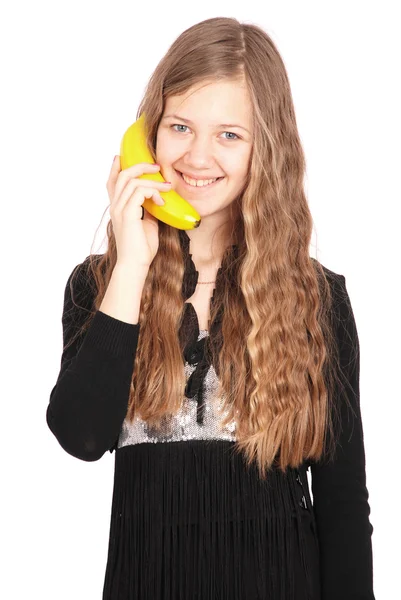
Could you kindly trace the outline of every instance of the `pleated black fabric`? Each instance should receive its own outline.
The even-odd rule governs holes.
[[[116,451],[115,475],[108,559],[102,600],[186,600],[190,599],[215,600],[315,600],[319,599],[318,562],[318,547],[315,535],[312,509],[306,505],[303,485],[298,480],[298,471],[290,469],[285,474],[274,470],[264,482],[259,478],[256,467],[247,467],[242,455],[233,451],[233,442],[192,440],[180,442],[138,444],[121,448]]]

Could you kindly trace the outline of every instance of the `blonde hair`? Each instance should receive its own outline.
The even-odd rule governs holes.
[[[217,17],[195,24],[178,37],[157,66],[149,81],[136,117],[147,114],[148,144],[154,158],[157,131],[167,97],[187,92],[192,86],[222,80],[245,82],[253,104],[254,140],[248,180],[244,190],[232,204],[231,242],[237,243],[238,253],[229,245],[222,259],[223,284],[216,291],[210,321],[212,325],[220,306],[224,306],[221,328],[221,350],[217,356],[217,340],[210,339],[214,365],[218,360],[219,386],[217,396],[223,398],[228,413],[226,421],[237,420],[235,450],[244,452],[249,466],[255,459],[262,479],[275,464],[283,471],[289,467],[297,467],[305,460],[319,460],[327,450],[332,458],[334,449],[334,377],[338,363],[338,351],[332,323],[333,307],[331,286],[325,275],[330,272],[308,254],[313,224],[303,186],[305,159],[299,136],[289,82],[284,64],[272,39],[258,26],[229,18]],[[156,428],[166,415],[176,413],[182,404],[185,382],[183,351],[178,334],[184,314],[182,283],[185,270],[178,230],[159,221],[159,249],[151,265],[143,291],[139,317],[140,331],[127,410],[127,420],[138,416]],[[85,331],[101,303],[117,259],[116,243],[111,220],[107,224],[108,248],[104,255],[89,255],[88,278],[96,283],[92,310],[81,331]]]

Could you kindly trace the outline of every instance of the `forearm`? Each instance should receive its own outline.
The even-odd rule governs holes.
[[[138,324],[141,300],[143,289],[146,279],[148,273],[148,269],[143,269],[137,270],[116,264],[110,279],[109,283],[99,310],[106,314],[126,323],[131,324]]]

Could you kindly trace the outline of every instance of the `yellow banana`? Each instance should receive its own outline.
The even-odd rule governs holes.
[[[163,206],[156,205],[151,198],[145,198],[142,206],[151,214],[156,218],[173,227],[184,230],[193,229],[199,227],[201,220],[200,216],[196,210],[174,190],[159,193],[166,202]],[[120,150],[120,164],[122,170],[132,166],[135,164],[144,162],[154,164],[155,162],[148,148],[146,141],[146,129],[144,112],[139,119],[129,127],[122,138]],[[155,173],[145,173],[138,178],[157,181],[161,182],[165,181],[160,172]]]

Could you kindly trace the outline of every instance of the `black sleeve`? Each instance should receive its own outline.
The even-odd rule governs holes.
[[[339,391],[337,400],[340,402],[341,430],[334,461],[311,463],[311,481],[320,550],[320,569],[322,600],[374,600],[373,579],[372,540],[373,527],[369,519],[370,507],[368,502],[369,494],[366,486],[365,455],[359,391],[360,354],[357,330],[350,299],[348,295],[344,276],[336,274],[335,292],[337,307],[337,337],[340,353],[340,363],[348,384],[345,389],[352,407],[352,413],[346,405]]]
[[[111,452],[115,449],[120,431],[126,414],[140,327],[140,324],[130,324],[116,319],[97,310],[89,327],[69,348],[63,350],[60,370],[56,383],[52,390],[46,412],[46,420],[50,429],[66,452],[77,458],[87,461],[95,461],[101,458],[107,450]],[[78,273],[73,276],[73,295],[76,307],[73,303],[70,288],[70,281],[75,270],[70,274],[65,289],[62,319],[63,337],[63,349],[75,335],[89,315],[88,311],[93,307],[94,290],[83,274],[83,269],[88,259],[76,267]]]

